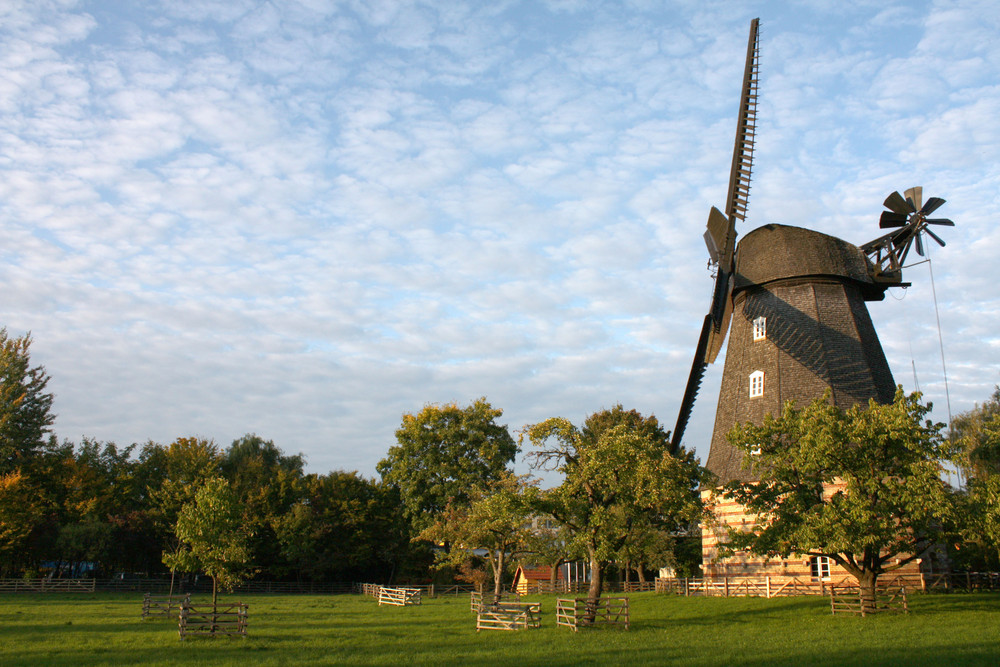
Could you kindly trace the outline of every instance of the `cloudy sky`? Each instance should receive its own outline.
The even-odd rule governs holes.
[[[251,431],[306,456],[310,472],[346,469],[373,476],[403,415],[425,405],[487,397],[512,429],[558,414],[579,423],[587,414],[620,402],[673,425],[712,284],[701,234],[711,205],[723,207],[749,23],[761,17],[761,105],[750,213],[740,232],[773,222],[812,227],[858,244],[875,238],[884,196],[917,184],[949,201],[937,214],[956,220],[944,248],[931,244],[932,261],[904,272],[913,285],[869,306],[898,383],[925,391],[939,420],[984,400],[1000,380],[1000,225],[1000,17],[992,1],[802,0],[798,2],[638,1],[204,0],[2,0],[0,9],[0,327],[33,336],[32,358],[51,374],[59,439],[168,443],[180,436],[210,437],[223,446]],[[705,459],[721,373],[721,360],[707,376],[685,440]],[[930,270],[936,290],[950,394],[946,394]]]

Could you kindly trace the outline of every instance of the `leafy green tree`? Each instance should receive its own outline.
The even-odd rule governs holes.
[[[930,409],[917,394],[905,395],[899,388],[893,402],[884,406],[873,401],[843,411],[822,398],[801,409],[787,403],[779,416],[767,416],[759,426],[748,423],[734,427],[728,440],[745,452],[745,463],[760,481],[728,484],[723,495],[739,502],[757,519],[747,530],[729,529],[729,552],[744,550],[757,555],[788,557],[791,553],[829,557],[847,570],[859,583],[864,608],[873,609],[878,576],[900,568],[924,554],[956,519],[956,496],[942,478],[943,465],[955,452],[941,436],[942,425],[924,419]]]
[[[555,516],[573,535],[573,547],[587,554],[592,571],[587,600],[595,604],[601,595],[603,570],[617,555],[629,538],[632,527],[638,525],[655,525],[667,529],[685,526],[702,519],[703,509],[697,489],[708,477],[691,452],[682,449],[672,456],[668,438],[654,417],[645,418],[635,411],[626,411],[620,406],[590,416],[580,430],[564,419],[555,418],[527,427],[525,433],[537,449],[529,455],[537,468],[560,471],[564,476],[562,484],[547,495],[543,512]]]
[[[10,576],[25,565],[30,540],[34,532],[38,530],[45,517],[46,508],[38,490],[25,475],[18,470],[0,475],[0,576]]]
[[[15,338],[9,337],[6,328],[0,328],[0,474],[5,474],[24,467],[45,444],[45,438],[54,420],[51,410],[54,395],[46,391],[49,377],[42,365],[30,366],[30,334]]]
[[[192,501],[199,488],[206,480],[220,477],[222,457],[214,441],[185,436],[176,440],[166,447],[154,442],[147,443],[141,450],[139,468],[140,478],[148,482],[147,492],[152,510],[152,517],[165,551],[179,554],[183,548],[175,530],[181,509]],[[171,568],[171,593],[173,589],[175,568]]]
[[[303,483],[303,498],[271,522],[281,554],[290,570],[315,580],[325,579],[386,581],[391,579],[410,552],[410,537],[408,524],[399,516],[399,497],[396,490],[363,477],[354,472],[334,471],[326,475],[307,475]]]
[[[473,492],[468,505],[449,504],[431,525],[419,534],[418,538],[437,543],[450,543],[453,549],[438,553],[437,566],[458,567],[467,561],[472,551],[483,550],[494,579],[494,601],[499,601],[503,587],[503,576],[509,562],[528,549],[531,542],[530,518],[536,505],[537,488],[527,477],[505,473],[487,487]]]
[[[246,523],[253,533],[250,548],[255,565],[276,575],[283,569],[280,545],[273,528],[275,519],[285,514],[303,495],[303,458],[301,454],[292,456],[287,455],[270,440],[266,440],[254,434],[248,434],[234,441],[221,457],[221,473],[228,479],[241,504]]]
[[[177,569],[189,572],[202,571],[213,578],[212,602],[216,605],[218,589],[230,590],[245,578],[250,556],[247,544],[250,535],[244,525],[242,512],[237,498],[226,480],[221,478],[211,478],[200,485],[193,498],[180,509],[175,530],[181,548],[163,554],[164,563],[173,570]]]
[[[979,565],[984,570],[995,571],[1000,564],[1000,474],[971,478],[967,490],[962,535],[964,542],[961,546],[964,553],[961,558],[965,565]]]
[[[426,527],[451,503],[456,505],[467,504],[474,489],[499,478],[513,462],[519,448],[505,426],[495,423],[502,415],[502,410],[493,408],[483,397],[463,409],[456,404],[428,405],[416,414],[404,414],[401,427],[395,432],[398,445],[390,448],[386,457],[378,463],[377,469],[383,481],[399,489],[404,515],[418,531]]]
[[[1000,385],[986,402],[956,416],[952,421],[950,432],[952,440],[960,446],[963,454],[959,461],[968,480],[981,479],[991,475],[1000,475]]]

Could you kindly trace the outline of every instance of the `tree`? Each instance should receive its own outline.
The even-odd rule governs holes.
[[[526,428],[525,433],[537,449],[529,455],[535,467],[563,472],[563,483],[547,495],[543,512],[553,516],[569,529],[573,537],[572,546],[587,554],[592,570],[588,596],[592,613],[601,593],[603,568],[620,552],[634,525],[654,525],[667,529],[679,529],[701,519],[704,510],[696,490],[708,477],[691,452],[682,449],[674,455],[670,454],[669,437],[654,417],[646,418],[634,410],[626,411],[620,406],[590,416],[580,431],[564,418],[553,418]]]
[[[983,405],[979,405],[954,417],[951,426],[951,438],[961,447],[962,453],[960,464],[968,480],[1000,474],[1000,386],[996,386],[992,395]]]
[[[736,426],[728,436],[731,443],[745,452],[745,462],[760,482],[732,482],[724,488],[724,495],[741,503],[756,521],[744,530],[730,528],[728,554],[740,549],[756,555],[787,557],[792,554],[830,557],[858,580],[864,610],[874,609],[877,577],[902,567],[926,553],[956,516],[956,496],[942,479],[943,465],[955,452],[941,436],[942,424],[923,420],[931,408],[921,402],[918,392],[907,396],[898,388],[893,403],[884,405],[874,402],[856,405],[845,411],[830,404],[828,395],[801,409],[787,403],[778,417],[768,415],[759,427],[749,423]]]
[[[971,479],[967,489],[966,502],[962,534],[964,540],[963,559],[968,566],[970,559],[974,564],[985,565],[984,569],[995,571],[1000,561],[1000,475],[990,475]]]
[[[30,362],[30,333],[15,339],[9,337],[6,328],[0,328],[0,474],[6,474],[23,467],[42,446],[54,420],[51,410],[53,395],[45,391],[50,378],[41,365],[31,367]]]
[[[24,562],[26,549],[32,534],[43,520],[45,508],[37,490],[19,470],[0,475],[0,576],[10,576]]]
[[[138,476],[148,484],[147,491],[151,503],[153,520],[158,529],[158,534],[169,553],[180,554],[183,549],[176,533],[176,526],[181,509],[193,500],[195,494],[204,481],[221,476],[221,455],[214,441],[191,437],[183,437],[177,439],[167,447],[151,441],[142,447],[139,459]],[[170,593],[172,594],[176,569],[164,559],[163,563],[171,567],[171,578]],[[179,555],[170,562],[178,562]]]
[[[247,434],[233,442],[223,455],[221,461],[221,470],[224,477],[228,479],[240,502],[246,522],[254,536],[249,545],[256,565],[265,568],[280,567],[280,547],[273,528],[274,519],[283,515],[303,496],[303,458],[301,454],[288,456],[270,440],[266,440],[254,434]]]
[[[247,544],[250,535],[244,526],[242,514],[238,501],[226,480],[221,478],[212,478],[200,485],[191,501],[181,508],[175,529],[180,546],[176,551],[165,552],[163,556],[164,563],[173,570],[178,569],[189,572],[201,570],[213,578],[212,602],[216,606],[218,587],[229,590],[244,579],[249,559],[249,551]]]
[[[494,579],[494,603],[500,600],[505,569],[509,561],[527,549],[531,538],[530,517],[533,511],[537,489],[527,477],[506,473],[486,487],[473,492],[468,505],[449,504],[432,525],[421,532],[418,538],[438,543],[449,543],[453,548],[446,552],[438,552],[437,561],[439,566],[461,566],[476,551],[483,550]]]
[[[467,504],[474,489],[500,477],[514,460],[518,447],[505,426],[495,423],[504,411],[492,407],[483,397],[464,409],[455,404],[425,406],[418,414],[404,414],[401,427],[395,433],[398,445],[390,448],[386,457],[378,463],[377,469],[383,481],[399,489],[403,513],[417,531],[427,527],[448,504]]]
[[[313,579],[389,581],[410,551],[410,528],[399,515],[399,497],[395,490],[352,472],[334,471],[325,475],[307,475],[303,482],[303,494],[301,500],[271,522],[282,558],[297,575],[305,575]]]
[[[965,515],[963,530],[964,543],[955,560],[963,565],[993,570],[1000,564],[1000,387],[995,387],[992,395],[986,402],[956,416],[952,421],[950,433],[952,439],[960,450],[959,465],[968,480],[965,499]]]

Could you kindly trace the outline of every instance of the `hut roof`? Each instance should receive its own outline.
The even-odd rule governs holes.
[[[521,566],[517,570],[515,574],[515,581],[522,577],[529,581],[549,581],[551,577],[552,566],[525,567]],[[558,569],[556,573],[557,580],[562,579],[562,570]]]

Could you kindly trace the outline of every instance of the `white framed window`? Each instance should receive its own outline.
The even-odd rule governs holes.
[[[749,375],[749,397],[752,398],[763,396],[764,390],[764,375],[763,371],[755,371]]]
[[[757,341],[766,339],[766,317],[760,316],[753,320],[753,340]]]
[[[813,581],[828,581],[830,578],[830,559],[826,556],[814,556],[810,558],[810,563],[811,577]]]

